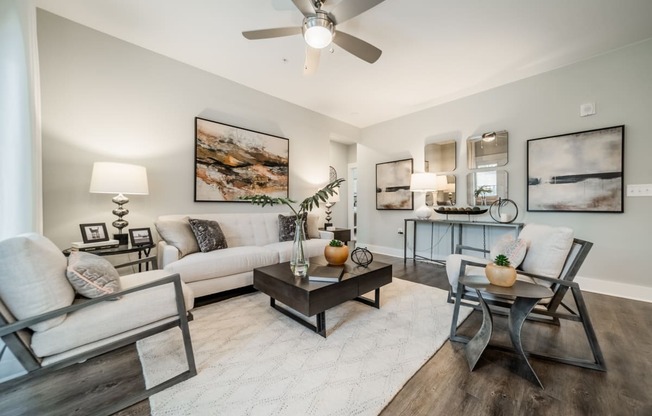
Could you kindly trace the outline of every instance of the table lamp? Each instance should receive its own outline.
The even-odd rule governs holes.
[[[411,176],[410,187],[410,191],[415,192],[423,192],[425,193],[435,191],[437,190],[437,175],[434,173],[424,172],[426,173],[413,173]],[[415,213],[418,219],[428,219],[434,211],[424,203],[424,205],[417,209]]]
[[[128,245],[128,234],[123,234],[122,230],[128,225],[127,221],[122,218],[130,212],[123,205],[127,204],[130,200],[123,194],[140,195],[148,195],[148,184],[146,171],[145,167],[129,164],[105,162],[94,162],[89,192],[94,193],[103,193],[118,194],[111,200],[119,206],[111,212],[119,218],[111,224],[118,229],[118,234],[113,235],[114,239],[118,240],[120,245]]]
[[[325,204],[326,210],[325,209],[326,218],[326,222],[324,225],[324,229],[328,231],[328,227],[332,227],[333,225],[331,222],[332,217],[331,216],[332,212],[332,208],[335,204],[336,203],[340,201],[340,197],[339,194],[335,193],[334,194],[330,196]]]

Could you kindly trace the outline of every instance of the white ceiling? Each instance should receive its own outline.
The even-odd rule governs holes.
[[[137,45],[309,109],[359,127],[364,127],[583,60],[652,37],[652,0],[386,0],[374,8],[338,26],[338,30],[357,36],[381,49],[384,53],[375,64],[368,64],[335,46],[333,54],[324,49],[317,74],[303,76],[304,44],[301,36],[252,41],[246,40],[240,33],[245,30],[301,25],[303,16],[289,0],[34,0],[38,7]],[[329,10],[338,2],[355,0],[326,0],[324,9]]]

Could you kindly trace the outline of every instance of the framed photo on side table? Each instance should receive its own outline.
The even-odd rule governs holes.
[[[144,246],[153,245],[153,240],[150,228],[135,228],[133,229],[129,229],[129,234],[132,247]]]
[[[107,229],[105,223],[92,223],[88,224],[80,224],[80,226],[83,242],[84,244],[100,242],[109,240]]]
[[[527,140],[527,211],[564,212],[588,212],[623,213],[624,125]]]

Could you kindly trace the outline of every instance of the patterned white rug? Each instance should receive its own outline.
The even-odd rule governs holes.
[[[323,338],[270,307],[269,297],[259,292],[242,296],[196,309],[190,326],[199,375],[151,397],[151,415],[378,415],[410,378],[448,339],[453,306],[446,302],[446,291],[394,278],[392,283],[381,289],[381,310],[351,300],[326,312],[327,338]],[[153,385],[180,372],[184,364],[180,331],[174,329],[139,342],[138,347],[147,385]],[[459,323],[470,313],[469,308],[462,308]]]

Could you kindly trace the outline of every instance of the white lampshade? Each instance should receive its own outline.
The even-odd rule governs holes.
[[[127,194],[142,195],[149,195],[146,168],[141,166],[129,164],[105,162],[94,162],[89,192],[94,193]]]
[[[434,173],[425,172],[427,173],[414,173],[411,175],[410,190],[414,192],[428,192],[437,190],[437,175]]]
[[[446,175],[438,175],[437,178],[436,182],[437,184],[437,190],[441,190],[443,191],[447,189],[448,185],[448,183]]]
[[[338,202],[340,202],[340,197],[339,193],[335,194],[334,194],[328,197],[328,202],[332,204]]]

